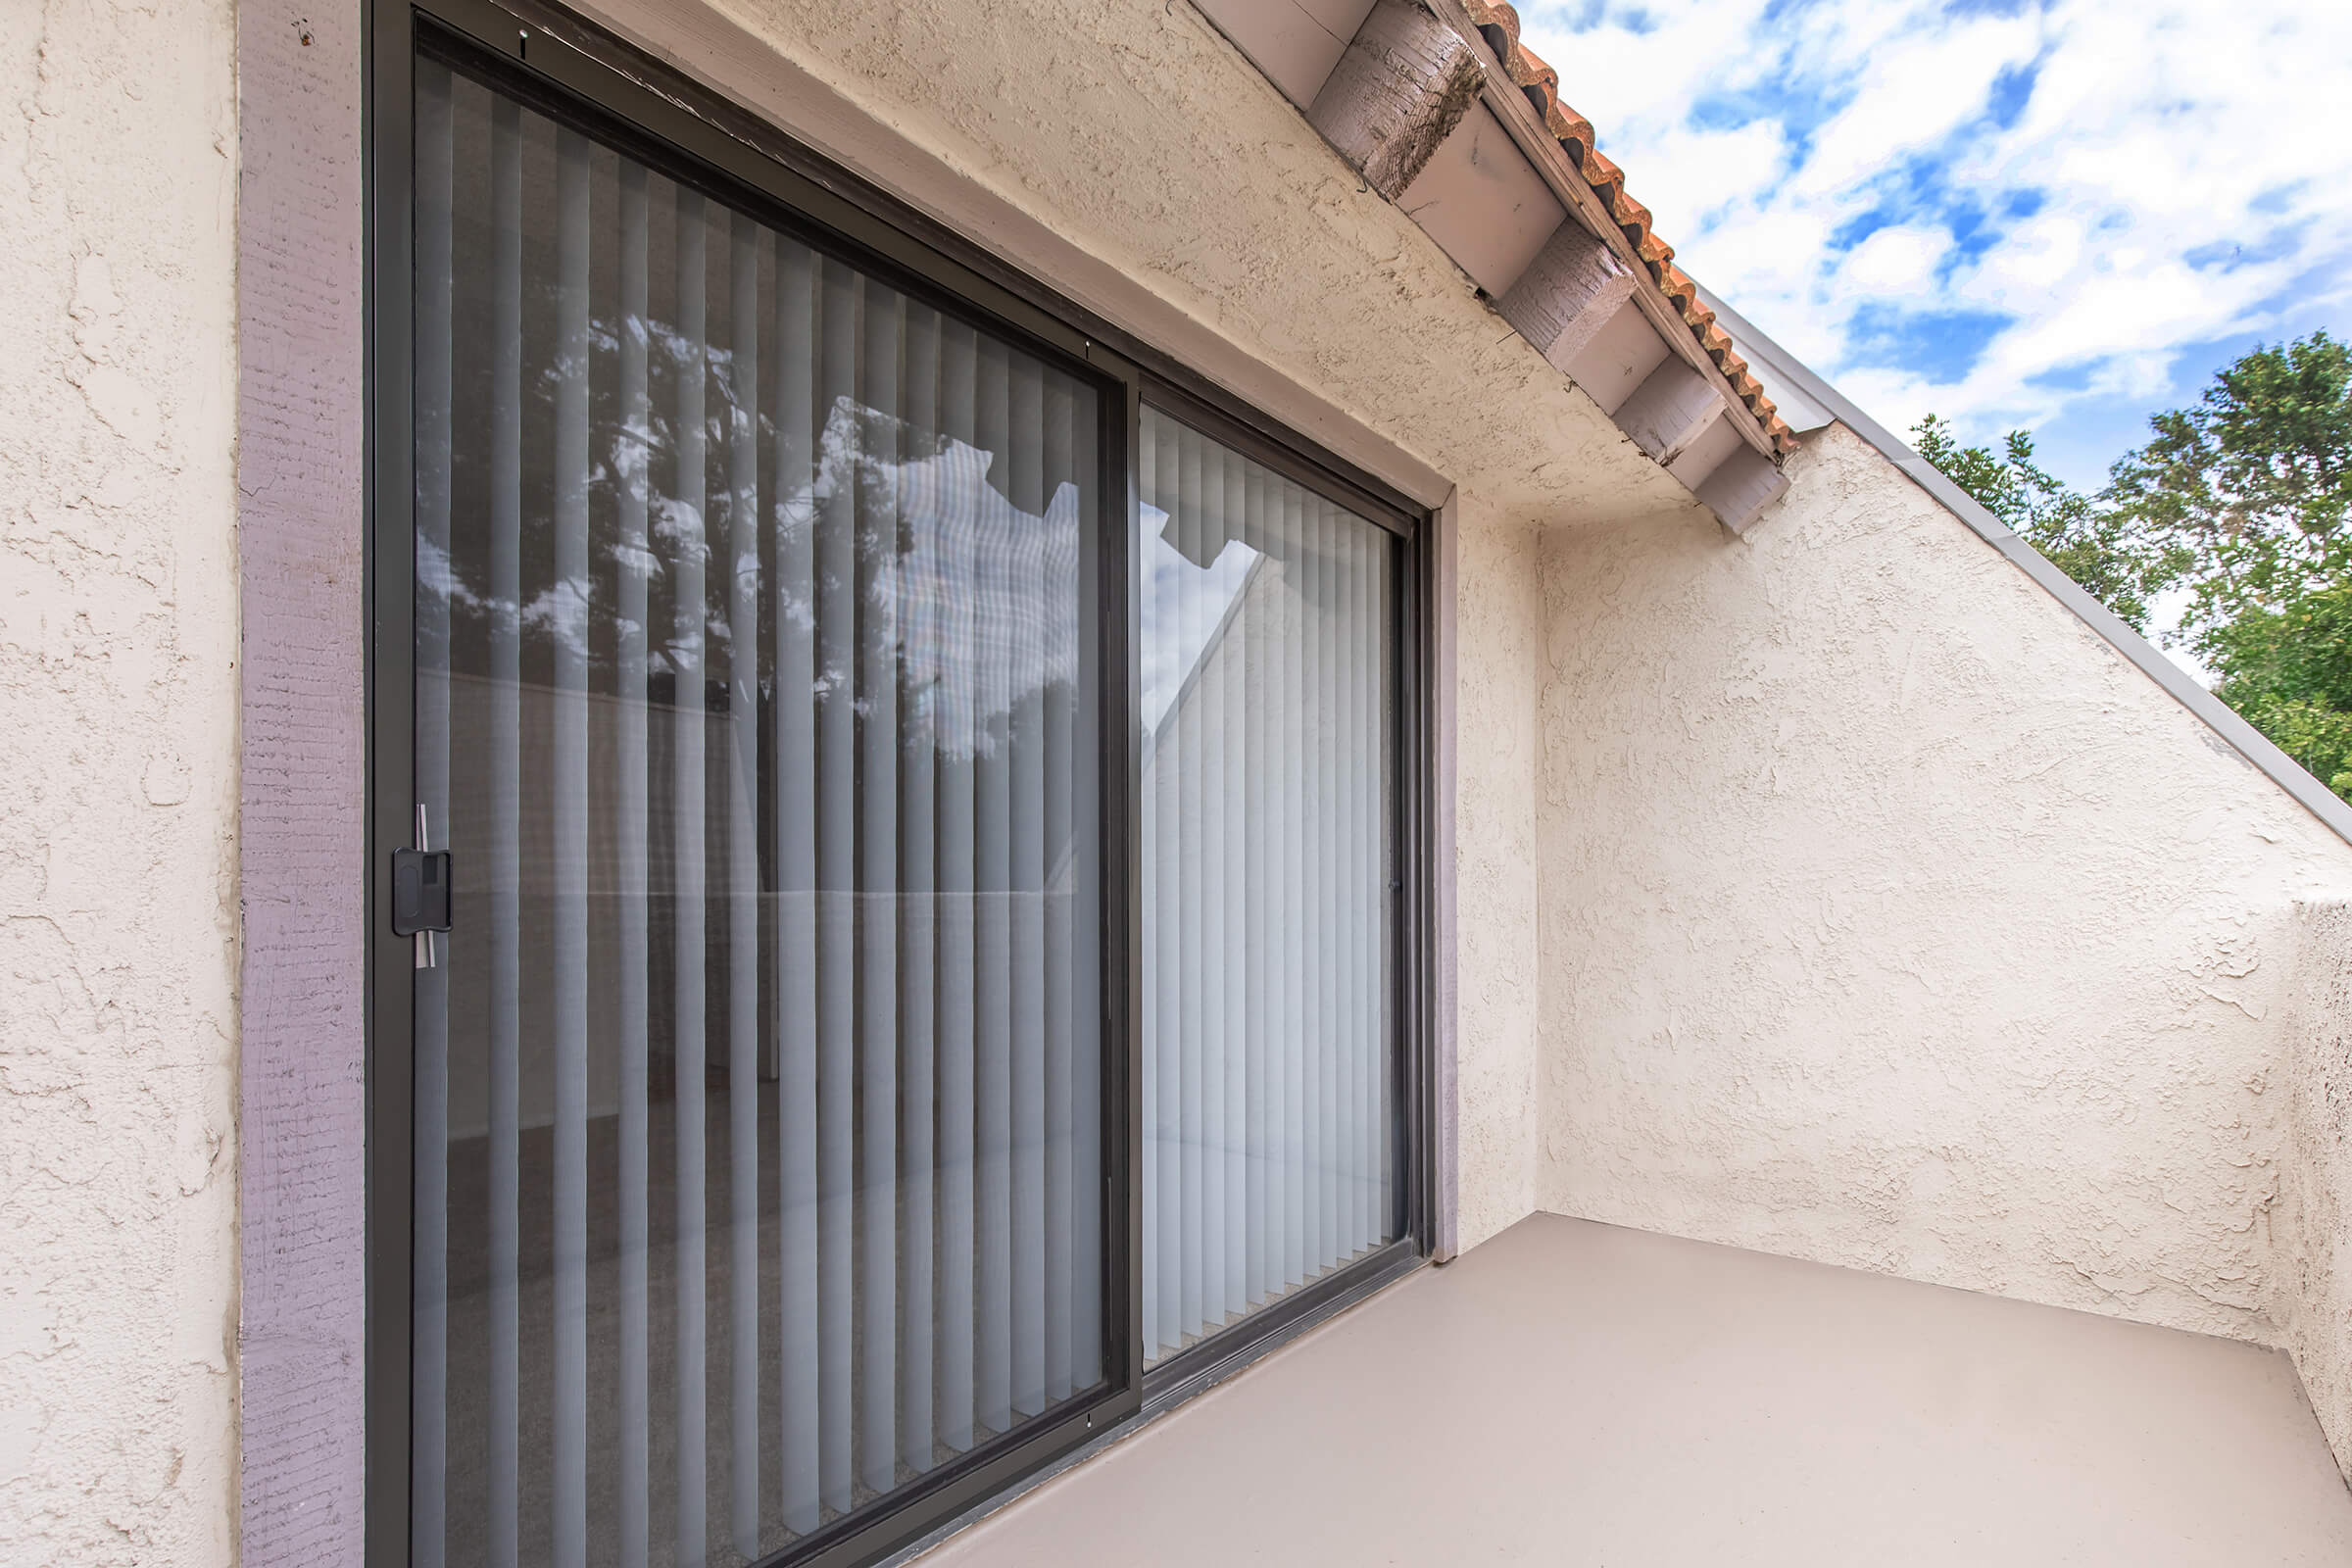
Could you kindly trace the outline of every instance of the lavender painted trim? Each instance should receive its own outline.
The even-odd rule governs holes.
[[[249,1568],[359,1562],[363,1554],[365,1267],[364,783],[362,6],[251,0],[239,7],[239,534],[242,624],[240,888],[242,906],[240,1176],[240,1561]]]
[[[1433,929],[1430,981],[1433,993],[1431,1156],[1435,1173],[1435,1197],[1429,1243],[1433,1262],[1449,1262],[1458,1252],[1459,1170],[1457,1035],[1458,1016],[1456,807],[1458,679],[1457,628],[1459,492],[1450,493],[1433,515],[1427,634],[1431,642],[1429,709],[1431,774],[1431,909]]]

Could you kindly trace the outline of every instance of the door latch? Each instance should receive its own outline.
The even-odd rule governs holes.
[[[452,929],[451,853],[430,850],[426,808],[416,806],[416,846],[393,851],[391,926],[395,935],[416,939],[416,968],[433,968],[438,960],[432,935]]]

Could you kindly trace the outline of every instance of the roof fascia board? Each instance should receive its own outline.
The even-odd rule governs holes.
[[[1747,351],[1767,361],[2034,580],[2337,835],[2352,843],[2352,804],[2347,804],[2180,666],[2064,573],[1929,462],[1719,300],[1705,296],[1726,327]]]
[[[1701,348],[1679,310],[1657,284],[1601,201],[1545,127],[1460,0],[1422,0],[1441,21],[1462,38],[1483,70],[1481,97],[1576,220],[1613,251],[1638,279],[1633,298],[1674,354],[1686,362],[1715,388],[1746,444],[1777,464],[1779,460],[1771,441],[1725,375]]]

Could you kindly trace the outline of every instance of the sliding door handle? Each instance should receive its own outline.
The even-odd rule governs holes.
[[[429,849],[426,808],[416,806],[416,846],[393,851],[391,926],[395,935],[416,939],[416,968],[432,968],[438,963],[432,935],[452,929],[451,853]]]

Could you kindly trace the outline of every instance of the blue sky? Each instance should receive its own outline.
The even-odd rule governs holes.
[[[1562,96],[1591,121],[1688,270],[1898,432],[1932,410],[1952,417],[1971,440],[2031,428],[2049,466],[2087,487],[2143,435],[2148,413],[2192,401],[2215,369],[2257,341],[2352,328],[2352,139],[2337,128],[2337,106],[2352,97],[2352,3],[2338,0],[1542,0],[1521,6],[1525,40],[1560,72]]]

